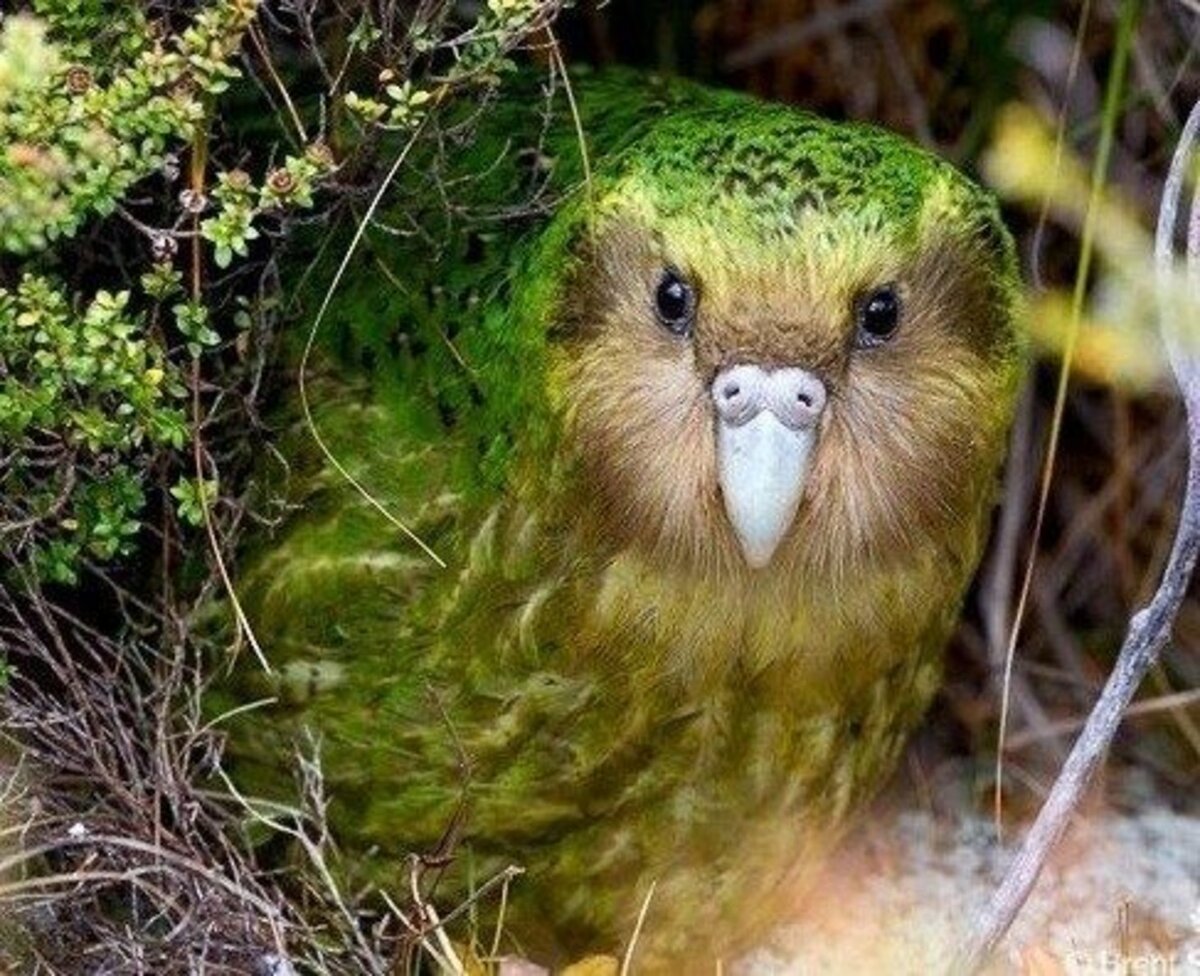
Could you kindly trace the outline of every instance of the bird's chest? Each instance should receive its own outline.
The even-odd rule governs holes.
[[[680,818],[695,825],[710,816],[718,828],[733,806],[786,816],[819,802],[839,817],[865,785],[894,760],[908,732],[920,719],[940,680],[941,651],[954,618],[943,608],[909,608],[909,615],[874,612],[857,615],[851,601],[834,608],[782,604],[773,598],[736,606],[703,592],[678,603],[608,616],[601,608],[599,625],[589,641],[595,649],[608,647],[618,665],[600,672],[597,720],[605,723],[611,736],[629,735],[649,743],[642,760],[656,769],[649,780],[669,787]],[[634,603],[631,595],[619,602],[626,608]],[[627,787],[636,791],[639,776]]]
[[[817,801],[841,812],[893,757],[938,687],[941,654],[957,599],[905,599],[885,586],[839,600],[802,599],[789,592],[684,584],[618,562],[595,576],[562,580],[503,597],[504,612],[480,613],[476,646],[491,645],[493,655],[473,686],[487,695],[487,707],[470,706],[479,734],[474,746],[482,767],[521,768],[547,797],[561,796],[564,808],[583,802],[588,815],[607,810],[645,813],[653,822],[694,835],[707,823],[720,830],[740,808],[787,816]]]
[[[941,653],[962,587],[909,572],[902,584],[861,581],[858,591],[838,600],[797,599],[781,592],[739,592],[722,586],[684,585],[636,565],[615,563],[598,572],[484,581],[459,593],[456,615],[442,631],[445,722],[455,728],[454,776],[469,766],[466,836],[482,850],[498,850],[528,866],[533,890],[555,893],[529,910],[534,919],[552,911],[565,927],[619,938],[632,922],[623,912],[654,882],[664,930],[742,932],[757,924],[757,918],[733,922],[751,906],[772,905],[800,865],[814,864],[848,814],[882,781],[938,685]]]

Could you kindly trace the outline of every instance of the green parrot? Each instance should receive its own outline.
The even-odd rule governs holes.
[[[252,795],[277,795],[307,731],[317,736],[332,825],[352,876],[404,898],[415,853],[437,868],[436,900],[452,909],[510,863],[526,869],[507,894],[504,947],[553,966],[591,951],[618,952],[645,908],[636,958],[639,972],[703,971],[743,950],[780,917],[854,812],[888,774],[939,685],[942,653],[985,540],[1023,356],[1015,251],[991,197],[950,165],[895,135],[704,87],[624,72],[579,73],[573,84],[577,119],[563,91],[520,81],[472,122],[454,117],[409,160],[334,296],[305,379],[311,422],[290,402],[260,477],[261,495],[284,503],[239,558],[237,592],[273,669],[269,675],[244,656],[214,698],[217,711],[269,694],[275,701],[228,720],[234,774]],[[493,889],[471,907],[486,941],[499,899]]]

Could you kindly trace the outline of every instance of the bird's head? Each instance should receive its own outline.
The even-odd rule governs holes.
[[[948,165],[885,131],[827,122],[778,107],[755,106],[747,115],[680,114],[634,145],[561,220],[562,239],[552,316],[549,393],[593,523],[614,543],[707,572],[846,571],[929,540],[948,542],[975,522],[999,461],[1012,404],[1021,342],[1014,322],[1015,278],[1013,249],[989,196]]]

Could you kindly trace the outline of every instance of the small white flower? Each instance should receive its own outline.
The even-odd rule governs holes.
[[[70,838],[75,839],[79,839],[87,836],[89,832],[88,828],[81,822],[76,822],[68,828],[67,833]]]
[[[264,976],[296,976],[296,971],[288,959],[274,953],[266,953],[259,959],[259,972]]]

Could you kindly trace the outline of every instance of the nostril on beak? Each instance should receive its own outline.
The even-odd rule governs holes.
[[[711,395],[718,414],[724,422],[738,425],[749,421],[766,405],[769,392],[766,371],[754,365],[736,365],[721,372],[714,378],[711,389]]]
[[[723,422],[735,425],[747,423],[766,408],[783,424],[795,430],[813,428],[819,421],[827,403],[827,390],[822,380],[815,374],[799,367],[765,368],[749,364],[741,364],[727,368],[714,378],[711,395],[718,414]]]
[[[781,368],[772,372],[769,377],[770,389],[768,396],[779,419],[794,429],[805,429],[815,426],[819,421],[827,403],[827,390],[821,379],[812,372],[799,368]]]

